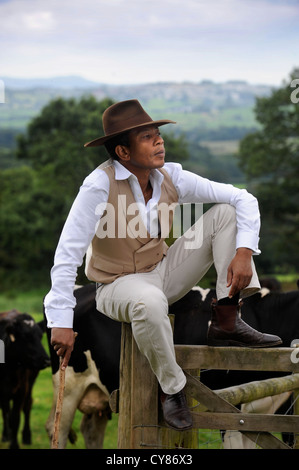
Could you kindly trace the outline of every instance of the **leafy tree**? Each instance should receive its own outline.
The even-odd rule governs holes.
[[[262,217],[261,245],[263,253],[263,268],[269,271],[275,267],[281,271],[298,270],[299,264],[299,214],[298,210],[299,192],[299,104],[291,102],[291,94],[294,90],[290,86],[291,82],[299,76],[299,70],[295,70],[291,73],[289,81],[283,83],[282,87],[273,90],[269,97],[257,98],[255,109],[256,118],[261,126],[260,130],[245,137],[240,144],[239,162],[251,185],[251,189],[259,199]]]
[[[51,173],[56,180],[57,186],[63,188],[64,194],[69,194],[73,198],[85,176],[107,157],[102,147],[84,149],[84,143],[95,138],[103,133],[101,116],[104,110],[113,103],[109,98],[99,102],[93,97],[83,97],[79,102],[74,99],[65,100],[61,98],[55,99],[43,108],[40,114],[30,122],[26,134],[18,138],[17,157],[31,164],[33,168],[40,172]]]
[[[164,132],[162,126],[161,133],[163,138],[166,151],[166,155],[165,160],[171,162],[177,162],[182,163],[189,159],[189,154],[188,145],[184,136],[176,137],[172,133]]]
[[[44,181],[39,178],[37,172],[29,167],[20,167],[0,172],[0,231],[1,235],[0,252],[0,281],[1,289],[13,287],[21,283],[22,287],[28,287],[32,284],[41,284],[47,282],[49,278],[49,273],[53,260],[53,244],[58,241],[58,227],[62,227],[61,214],[65,211],[64,200],[51,183],[46,185]]]

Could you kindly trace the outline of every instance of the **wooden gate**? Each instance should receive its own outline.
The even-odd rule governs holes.
[[[194,429],[214,429],[239,430],[263,449],[290,448],[270,432],[292,432],[299,435],[299,407],[295,404],[295,416],[242,413],[235,405],[293,390],[298,394],[299,386],[299,362],[292,360],[294,348],[277,348],[257,349],[230,347],[220,347],[175,345],[177,361],[186,374],[187,382],[185,389],[189,405],[197,403],[197,412],[192,412]],[[171,430],[164,424],[159,399],[158,383],[146,359],[139,351],[132,334],[130,324],[123,324],[122,329],[120,373],[120,389],[111,395],[110,400],[112,409],[119,412],[118,439],[118,449],[197,448],[197,435],[191,431],[180,432]],[[214,392],[200,382],[198,375],[199,369],[248,370],[290,372],[288,376],[251,383]]]

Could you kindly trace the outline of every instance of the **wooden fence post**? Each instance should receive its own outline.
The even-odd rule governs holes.
[[[181,432],[170,429],[164,424],[159,401],[159,395],[158,382],[149,365],[147,360],[140,352],[132,335],[131,325],[123,323],[122,328],[121,349],[120,372],[119,407],[118,438],[118,449],[143,449],[166,448],[170,449],[175,448],[196,448],[198,443],[198,434],[197,430],[192,430]],[[186,397],[190,407],[194,403],[194,399]]]
[[[198,430],[193,429],[186,431],[177,431],[173,430],[168,427],[161,421],[160,423],[162,427],[162,447],[168,449],[184,448],[195,449],[198,447]],[[196,401],[192,397],[186,396],[188,406],[191,407],[195,405]],[[169,317],[171,324],[173,331],[174,329],[175,315],[169,313]],[[196,369],[188,372],[195,375],[199,375],[200,370]]]
[[[294,415],[299,415],[299,389],[295,389],[293,393],[294,403],[294,407],[293,409]],[[294,449],[299,449],[299,433],[294,433]]]
[[[118,449],[150,449],[159,448],[160,434],[158,424],[158,383],[155,376],[152,371],[147,360],[140,352],[132,335],[131,325],[127,324],[122,324],[122,336],[120,370],[119,414],[118,437]]]
[[[121,345],[120,370],[119,404],[118,405],[119,410],[118,433],[118,449],[130,449],[131,441],[131,361],[132,339],[132,335],[130,329],[130,325],[126,324],[122,324]]]

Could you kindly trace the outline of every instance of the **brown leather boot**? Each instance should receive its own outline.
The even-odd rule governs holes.
[[[273,347],[282,344],[282,340],[278,336],[269,334],[261,333],[251,327],[242,320],[240,316],[240,305],[217,305],[216,302],[212,302],[212,317],[207,336],[207,344],[210,346],[232,346],[243,347],[260,348]]]

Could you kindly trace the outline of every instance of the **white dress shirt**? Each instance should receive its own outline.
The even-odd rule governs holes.
[[[100,218],[103,211],[99,211],[107,202],[109,194],[109,179],[106,173],[99,166],[84,181],[67,217],[55,254],[54,265],[51,271],[52,288],[45,298],[44,305],[49,327],[73,327],[73,312],[76,302],[73,293],[78,267],[82,265],[84,257],[93,238]],[[256,254],[260,253],[258,248],[260,224],[260,217],[257,199],[244,189],[239,189],[229,184],[216,183],[185,170],[178,163],[165,163],[164,168],[170,176],[177,191],[179,204],[188,203],[228,203],[236,208],[237,230],[236,248],[243,247],[249,248]],[[162,181],[164,177],[159,170],[152,170],[150,177],[153,192],[151,200],[146,204],[137,177],[117,161],[114,161],[116,180],[128,180],[135,199],[142,209],[141,214],[148,230],[156,230],[158,218],[157,206],[160,198]]]

